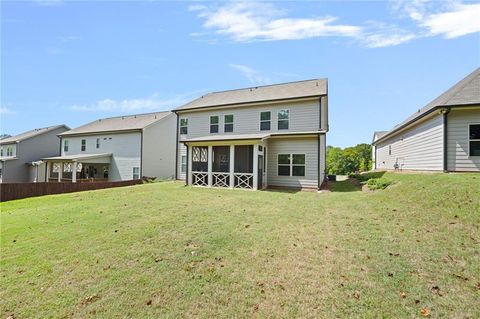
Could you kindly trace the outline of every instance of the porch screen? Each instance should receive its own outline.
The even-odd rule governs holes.
[[[208,170],[208,148],[206,147],[192,147],[192,171],[203,172],[207,172]]]
[[[253,173],[253,145],[242,145],[238,146],[235,146],[235,160],[234,164],[235,168],[235,173]]]
[[[229,172],[230,164],[230,147],[228,146],[214,146],[212,149],[213,153],[213,157],[212,170],[214,172]]]

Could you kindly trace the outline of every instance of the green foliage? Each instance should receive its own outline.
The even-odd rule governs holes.
[[[373,190],[377,190],[384,189],[393,183],[392,182],[392,181],[382,177],[383,178],[372,178],[367,181],[367,186],[368,184],[369,189]]]
[[[371,155],[371,144],[359,144],[355,146],[342,149],[338,147],[328,146],[327,149],[327,170],[328,174],[332,174],[345,175],[353,173],[362,172],[370,170],[372,166]]]
[[[373,178],[380,178],[386,173],[383,171],[380,171],[376,172],[366,172],[359,174],[349,174],[349,177],[354,178],[361,182],[365,182]]]

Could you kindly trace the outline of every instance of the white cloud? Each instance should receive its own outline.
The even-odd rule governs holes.
[[[14,112],[13,110],[6,106],[2,106],[1,108],[0,106],[0,115],[8,115],[15,114],[15,110]]]
[[[195,96],[204,91],[205,90],[196,91],[186,94],[174,96],[170,98],[160,98],[158,92],[146,98],[117,100],[108,98],[92,103],[94,104],[80,105],[74,105],[69,108],[74,111],[93,112],[104,112],[117,111],[121,112],[152,111],[170,110],[191,100]]]
[[[471,33],[480,32],[480,4],[455,4],[451,11],[444,12],[436,14],[432,14],[425,17],[423,22],[419,23],[423,26],[427,28],[432,35],[442,35],[450,39],[466,35]]]
[[[230,64],[229,66],[234,69],[238,71],[245,77],[246,77],[251,84],[258,84],[262,85],[271,83],[271,79],[268,77],[262,74],[256,70],[250,67],[245,65],[235,64]]]

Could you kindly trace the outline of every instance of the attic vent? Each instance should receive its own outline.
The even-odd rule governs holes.
[[[319,83],[317,81],[316,84],[317,88],[319,85]]]

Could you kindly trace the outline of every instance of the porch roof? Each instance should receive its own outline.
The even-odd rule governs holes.
[[[186,139],[181,140],[180,142],[184,143],[195,142],[221,141],[242,140],[260,140],[268,138],[272,134],[241,134],[237,135],[215,135],[213,136],[211,135]]]
[[[42,158],[42,160],[47,161],[55,161],[74,162],[84,160],[98,159],[103,158],[109,158],[113,155],[110,153],[103,153],[101,154],[81,154],[69,155],[52,157]]]

